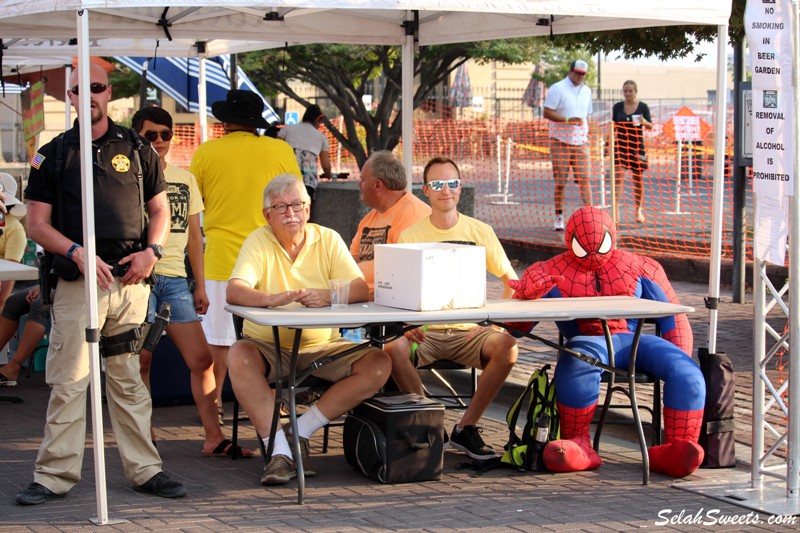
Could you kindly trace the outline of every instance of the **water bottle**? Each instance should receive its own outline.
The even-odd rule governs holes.
[[[351,342],[359,344],[365,342],[364,328],[356,328],[352,329],[342,329],[342,337],[347,340]]]
[[[546,412],[542,411],[536,421],[534,432],[534,441],[532,445],[531,456],[531,471],[542,471],[546,470],[543,460],[543,451],[548,442],[549,433],[550,417]]]

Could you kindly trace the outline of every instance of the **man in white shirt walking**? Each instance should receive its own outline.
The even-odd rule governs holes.
[[[555,209],[554,231],[564,231],[564,199],[565,189],[571,168],[575,180],[579,187],[583,205],[592,206],[592,194],[589,176],[588,116],[592,111],[592,99],[591,90],[583,83],[588,69],[588,62],[581,60],[571,62],[569,72],[567,77],[551,86],[544,103],[543,117],[550,120],[549,134],[551,145],[551,155],[555,185],[554,203]]]

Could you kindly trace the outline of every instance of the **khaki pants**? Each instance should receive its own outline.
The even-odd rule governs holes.
[[[52,326],[47,357],[46,380],[51,387],[44,436],[35,465],[34,480],[57,494],[67,493],[79,480],[86,441],[86,401],[89,382],[89,345],[85,341],[86,316],[84,277],[72,282],[59,280],[52,308]],[[143,484],[161,470],[161,460],[150,438],[151,399],[140,377],[138,354],[124,354],[105,358],[106,392],[109,412],[125,474],[136,485]],[[150,289],[144,283],[125,287],[116,277],[110,291],[98,291],[98,321],[103,337],[120,334],[140,325],[145,319]]]

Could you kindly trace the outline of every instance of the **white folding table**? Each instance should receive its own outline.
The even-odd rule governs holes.
[[[532,322],[589,319],[602,320],[607,331],[606,321],[616,319],[638,319],[657,318],[693,312],[693,307],[624,296],[604,296],[600,297],[550,298],[535,300],[490,300],[481,308],[432,311],[414,311],[377,305],[373,302],[351,304],[344,310],[333,310],[329,307],[319,308],[257,308],[234,305],[226,305],[226,311],[262,326],[272,326],[276,350],[280,345],[278,327],[287,327],[295,330],[291,361],[287,376],[290,406],[290,422],[293,434],[297,434],[295,407],[295,389],[297,382],[297,361],[302,330],[306,328],[348,328],[394,326],[413,326],[455,323],[477,323],[501,325],[505,322]],[[304,503],[304,476],[301,460],[297,459],[298,504]],[[295,458],[300,458],[299,439],[293,439],[293,453]],[[639,320],[633,350],[637,344],[643,320]],[[580,359],[607,368],[585,356]],[[533,335],[526,335],[539,340],[545,340]],[[557,346],[549,341],[545,341],[548,345]],[[276,403],[281,401],[276,393]],[[305,374],[313,372],[314,368],[309,370]]]

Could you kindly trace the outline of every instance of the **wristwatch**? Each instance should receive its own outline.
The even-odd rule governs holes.
[[[146,247],[152,250],[153,250],[154,254],[159,261],[163,256],[164,254],[164,247],[159,244],[150,244]]]

